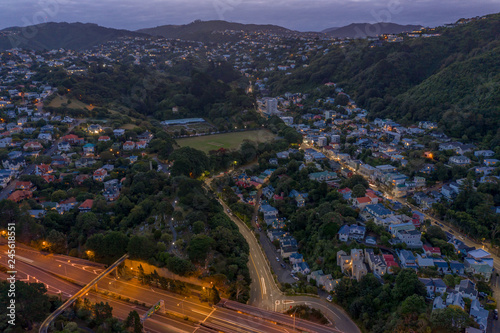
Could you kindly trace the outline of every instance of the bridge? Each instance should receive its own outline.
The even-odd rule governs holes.
[[[40,327],[39,333],[47,333],[50,325],[55,318],[63,312],[74,303],[77,299],[85,294],[95,285],[103,278],[113,271],[116,268],[128,258],[128,254],[125,254],[103,272],[90,282],[74,295],[70,298],[63,304],[51,314],[47,317]]]

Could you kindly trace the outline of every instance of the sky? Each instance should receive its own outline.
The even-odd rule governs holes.
[[[403,24],[414,24],[432,27],[453,22],[460,18],[465,18],[500,12],[500,0],[494,0],[134,0],[0,0],[0,29],[13,26],[25,26],[47,22],[74,22],[95,23],[107,27],[134,30],[168,24],[186,24],[198,19],[206,21],[219,19],[234,22],[264,24],[274,24],[300,31],[319,31],[332,27],[339,27],[353,23],[365,23],[388,22]]]

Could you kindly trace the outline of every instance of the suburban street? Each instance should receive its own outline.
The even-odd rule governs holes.
[[[235,222],[239,229],[241,234],[245,237],[250,247],[250,272],[252,279],[250,304],[269,311],[282,311],[292,305],[304,304],[320,310],[334,325],[337,330],[348,333],[355,332],[360,332],[360,330],[343,309],[336,305],[328,302],[324,299],[306,296],[285,296],[279,289],[276,284],[272,275],[268,260],[263,252],[261,247],[253,233],[243,221],[227,212],[229,208],[220,198],[219,201],[227,215]]]

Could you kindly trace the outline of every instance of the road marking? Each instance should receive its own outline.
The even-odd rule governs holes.
[[[265,282],[263,277],[261,277],[262,293],[264,296],[266,293],[266,289]]]
[[[33,260],[20,256],[17,253],[16,255],[16,259],[17,259],[24,262],[30,263],[30,264],[34,262]],[[8,254],[6,251],[5,254]]]
[[[216,310],[215,306],[213,309],[202,322],[203,324]]]

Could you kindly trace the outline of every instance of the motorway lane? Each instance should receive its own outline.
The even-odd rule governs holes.
[[[219,309],[215,311],[209,306],[198,301],[196,297],[186,297],[169,293],[162,290],[142,285],[136,280],[124,281],[118,278],[105,277],[98,284],[98,290],[111,292],[124,298],[128,298],[132,301],[137,300],[140,304],[145,303],[149,307],[161,299],[165,300],[165,307],[167,311],[181,317],[185,315],[198,321],[204,321],[208,324],[213,323],[227,328],[229,332],[236,332],[244,327],[248,327],[243,331],[252,332],[285,332],[285,328],[280,327],[266,321],[262,321],[227,309]],[[67,295],[74,294],[79,288],[71,283],[60,279],[52,274],[40,271],[42,268],[52,273],[57,266],[55,274],[65,275],[80,283],[84,284],[95,278],[96,274],[85,267],[83,260],[76,260],[78,264],[61,260],[57,261],[54,259],[62,256],[45,256],[37,254],[36,251],[24,251],[23,261],[16,260],[17,269],[28,275],[34,276],[42,282],[51,286],[62,286],[64,291]],[[128,313],[133,304],[126,303],[121,311]],[[67,274],[60,272],[59,262],[66,267]],[[7,260],[6,256],[2,256],[1,260]],[[39,268],[32,265],[40,265],[43,266]],[[51,264],[51,260],[57,262]],[[98,293],[97,297],[103,297]]]

